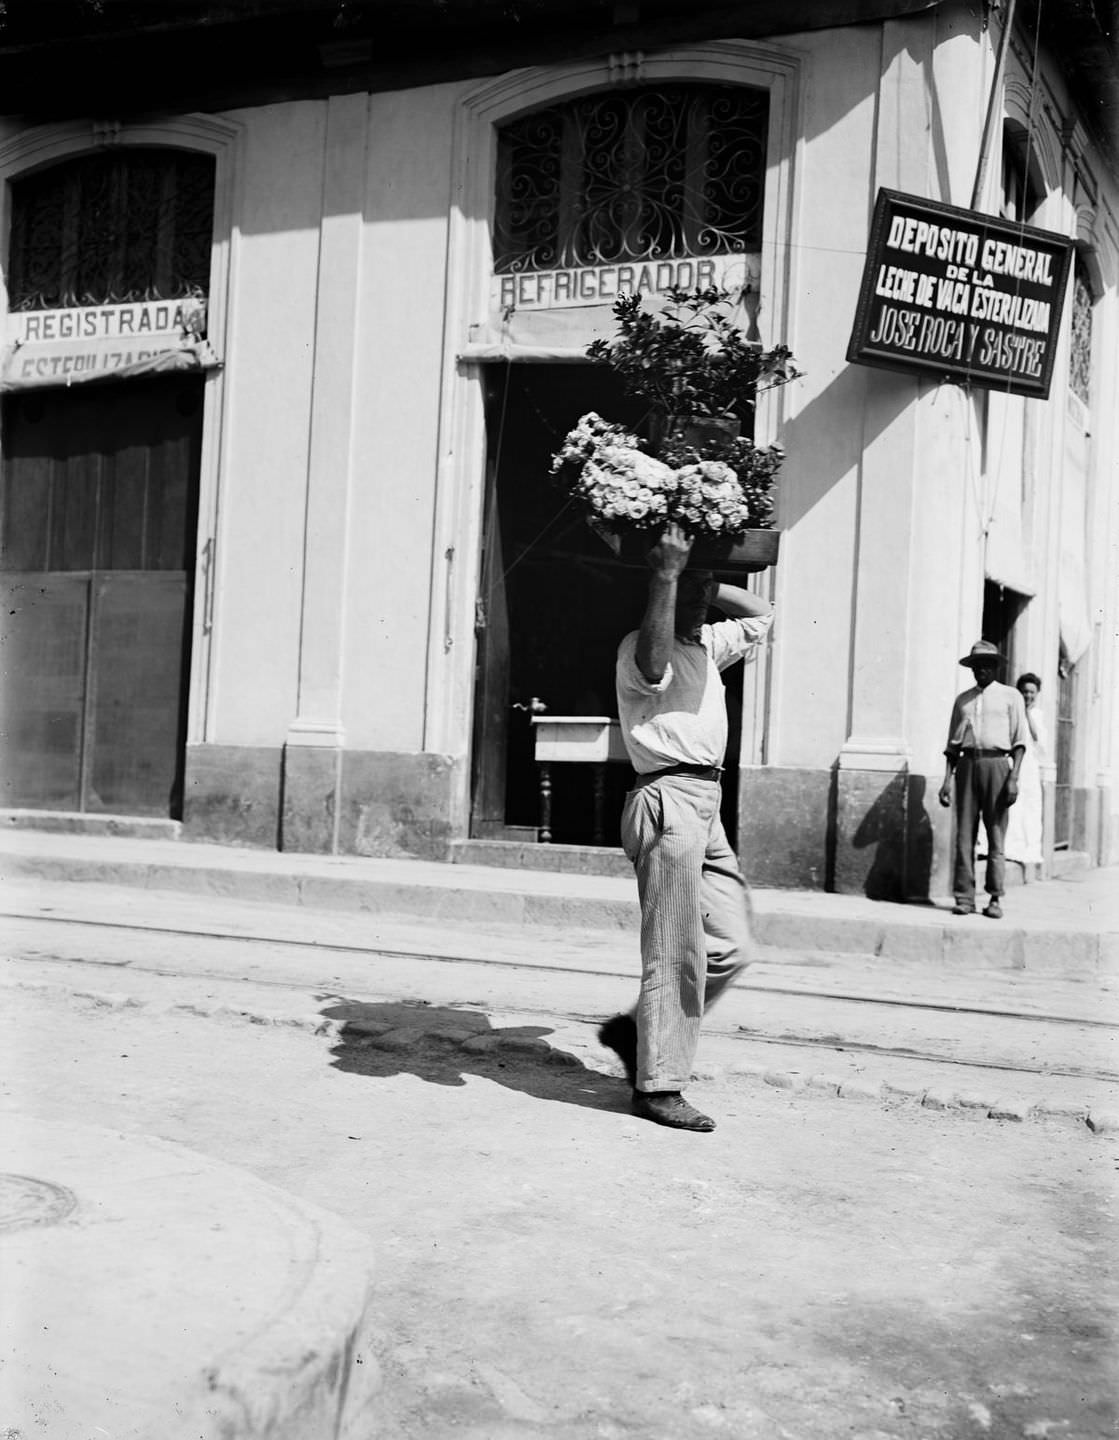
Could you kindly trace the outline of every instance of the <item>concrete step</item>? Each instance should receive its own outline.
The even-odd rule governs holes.
[[[6,808],[0,810],[0,830],[14,830],[93,837],[111,836],[142,840],[179,840],[182,832],[182,823],[168,818],[124,815],[109,813],[83,813]]]
[[[628,879],[632,876],[632,868],[623,851],[618,847],[552,844],[494,839],[472,840],[453,842],[451,857],[452,863],[489,866],[498,868],[547,871],[569,874],[597,875]]]
[[[0,878],[123,885],[145,890],[234,898],[322,910],[341,910],[421,918],[435,925],[516,926],[539,930],[547,949],[559,932],[637,933],[638,907],[633,878],[459,863],[450,865],[417,860],[286,854],[183,842],[13,830],[0,833]],[[996,923],[979,916],[954,918],[943,905],[898,905],[857,896],[770,890],[754,891],[755,931],[761,945],[797,951],[865,955],[898,964],[930,964],[961,969],[1006,969],[1085,977],[1119,973],[1119,892],[1115,872],[1090,872],[1075,879],[1025,887],[1007,902],[1007,919]]]

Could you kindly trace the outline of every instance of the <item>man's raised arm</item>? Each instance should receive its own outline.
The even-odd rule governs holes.
[[[719,583],[711,602],[730,618],[757,618],[773,613],[770,603],[754,592],[738,586]]]
[[[692,544],[678,525],[669,524],[647,556],[651,571],[647,604],[640,628],[635,655],[637,665],[647,682],[656,685],[663,679],[672,655],[675,634],[677,581],[686,567]]]

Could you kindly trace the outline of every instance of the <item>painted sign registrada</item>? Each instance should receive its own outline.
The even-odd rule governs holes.
[[[635,293],[654,296],[675,288],[687,290],[715,287],[737,293],[751,283],[756,286],[760,275],[760,256],[740,254],[639,261],[589,267],[494,274],[491,286],[491,304],[498,311],[550,310],[611,304],[620,294]]]
[[[878,195],[853,331],[847,357],[852,362],[896,368],[913,368],[938,377],[949,377],[1008,392],[1047,399],[1072,256],[1072,241],[1059,234],[883,189]]]
[[[202,298],[15,312],[5,317],[0,385],[4,389],[73,384],[114,374],[137,374],[180,356],[186,361],[195,357],[205,334],[206,304]]]

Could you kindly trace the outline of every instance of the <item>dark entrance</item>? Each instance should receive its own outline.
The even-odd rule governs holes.
[[[618,380],[607,369],[585,364],[531,364],[487,365],[485,375],[489,464],[481,584],[477,612],[477,665],[472,777],[472,834],[477,838],[535,839],[540,819],[539,779],[531,716],[542,704],[547,714],[617,716],[613,660],[620,637],[639,624],[646,596],[645,572],[619,565],[550,480],[551,456],[580,415],[591,410],[640,430],[646,403],[623,394]],[[592,766],[563,764],[552,767],[552,841],[587,845],[595,843],[594,775]],[[724,822],[734,821],[741,708],[741,667],[727,674],[731,732],[724,792]],[[620,810],[633,776],[628,764],[612,763],[606,766],[602,844],[618,845]]]
[[[1006,663],[998,668],[997,678],[1000,683],[1013,684],[1018,671],[1015,628],[1028,602],[1027,596],[989,580],[985,582],[982,622],[982,637],[998,646],[1000,652],[1006,656]]]
[[[5,399],[0,544],[5,680],[0,706],[3,752],[0,803],[14,807],[176,817],[180,816],[202,417],[201,377],[115,382],[33,392]]]

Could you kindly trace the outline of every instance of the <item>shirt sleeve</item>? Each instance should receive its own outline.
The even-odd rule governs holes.
[[[1011,750],[1021,747],[1028,748],[1030,738],[1030,734],[1026,718],[1024,703],[1020,693],[1015,689],[1010,686],[1011,692],[1009,722],[1009,745]]]
[[[766,639],[773,623],[774,615],[772,611],[766,615],[754,617],[740,617],[721,621],[703,627],[704,641],[717,668],[721,671],[747,655]]]
[[[639,632],[635,631],[624,637],[618,648],[616,667],[616,682],[619,691],[648,695],[659,695],[667,691],[674,677],[670,661],[660,682],[651,682],[643,675],[636,661],[636,650]]]
[[[960,739],[962,726],[962,697],[957,696],[953,703],[948,731],[945,755],[949,760],[958,760],[960,753],[961,743]]]

